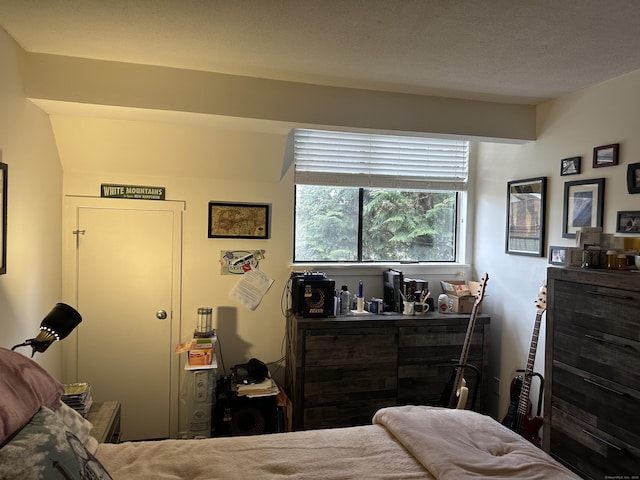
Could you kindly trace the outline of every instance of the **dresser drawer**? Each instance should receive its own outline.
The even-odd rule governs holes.
[[[549,432],[550,438],[550,454],[580,473],[584,477],[599,480],[603,478],[636,478],[640,469],[640,452],[636,449],[605,433],[589,425],[558,407],[552,407],[551,415],[553,423],[553,429]]]
[[[398,373],[398,404],[420,404],[435,405],[439,403],[441,395],[451,377],[453,370],[453,364],[459,361],[468,326],[460,325],[456,326],[441,326],[407,327],[399,328]],[[467,362],[481,370],[484,364],[485,332],[485,325],[476,325],[470,344]],[[464,376],[471,393],[476,387],[478,376],[470,367],[465,369]],[[482,401],[482,396],[479,392],[477,400]]]
[[[357,365],[361,368],[367,369],[371,364],[390,363],[397,364],[397,330],[390,328],[369,329],[328,329],[309,331],[305,337],[305,367],[328,366]]]
[[[552,385],[553,396],[551,402],[552,408],[561,410],[584,423],[584,425],[602,432],[640,451],[640,434],[637,429],[636,425],[640,424],[640,391],[623,386],[577,369],[554,362]],[[551,420],[555,428],[556,419],[553,413]]]
[[[306,363],[304,369],[305,386],[303,392],[303,399],[306,407],[314,407],[338,405],[340,409],[347,408],[346,403],[353,402],[355,410],[361,404],[372,402],[376,405],[382,402],[386,406],[395,404],[397,385],[397,340],[396,329],[360,329],[320,330],[309,332],[305,338],[305,347]],[[368,414],[370,408],[364,408]]]
[[[555,321],[555,327],[553,335],[554,349],[554,361],[573,366],[623,385],[634,386],[640,385],[640,342],[629,338],[622,337],[606,332],[607,328],[601,323],[596,328],[592,328],[567,322],[560,319]],[[615,324],[615,320],[608,323]],[[640,330],[637,325],[635,330]],[[610,332],[615,328],[609,328]]]
[[[638,318],[640,311],[640,292],[628,290],[611,288],[594,285],[569,282],[557,280],[554,282],[553,301],[553,314],[555,322],[566,322],[604,333],[640,342],[640,331]]]
[[[359,401],[345,401],[337,404],[312,407],[306,407],[304,410],[304,423],[305,429],[313,429],[343,427],[365,425],[371,425],[374,414],[381,408],[395,405],[395,399],[385,398],[370,398]]]
[[[397,381],[397,367],[395,362],[391,363],[375,363],[366,368],[357,365],[337,366],[309,367],[305,369],[305,378],[304,399],[305,405],[310,406],[351,401],[359,402],[368,399],[392,399],[395,404]]]

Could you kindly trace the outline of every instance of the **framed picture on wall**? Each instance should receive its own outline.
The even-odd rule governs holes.
[[[567,247],[557,246],[549,246],[549,264],[558,265],[562,265],[562,266],[566,265],[566,257]]]
[[[617,214],[616,231],[617,233],[640,234],[640,211],[618,211]]]
[[[575,157],[566,158],[561,160],[561,173],[560,171],[561,176],[565,176],[579,174],[581,169],[581,159],[580,155]]]
[[[627,181],[628,193],[632,194],[635,193],[640,193],[640,163],[635,163],[633,164],[629,164],[627,170]]]
[[[618,156],[619,144],[615,144],[605,145],[603,146],[595,147],[593,151],[593,166],[594,168],[618,165]]]
[[[565,182],[564,187],[563,222],[563,232],[562,236],[565,238],[575,238],[578,229],[588,227],[603,227],[604,178],[593,179],[569,182]]]
[[[507,220],[505,252],[511,254],[537,256],[543,256],[545,223],[546,197],[546,177],[541,177],[507,182]]]
[[[270,235],[269,227],[270,213],[270,204],[240,203],[214,202],[209,202],[208,229],[208,238],[235,238],[258,239],[268,239]]]
[[[2,230],[0,233],[0,243],[1,241],[0,250],[0,274],[6,274],[7,243],[7,180],[8,168],[7,164],[0,162],[0,200],[1,204],[0,209],[0,215],[2,215],[0,222],[0,227]],[[0,159],[1,157],[1,150],[0,152]]]

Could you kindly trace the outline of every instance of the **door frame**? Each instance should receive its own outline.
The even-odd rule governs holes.
[[[77,236],[73,233],[77,228],[78,208],[92,208],[159,211],[173,211],[173,236],[172,285],[170,342],[176,346],[180,340],[181,324],[182,250],[184,201],[164,201],[129,199],[119,199],[83,196],[65,195],[63,207],[62,297],[64,302],[76,308],[78,301],[77,275],[78,271]],[[169,412],[170,438],[178,438],[180,411],[179,395],[180,391],[180,357],[168,351],[170,358],[170,385]],[[61,344],[62,362],[62,383],[68,383],[84,381],[78,378],[78,346],[77,329]]]

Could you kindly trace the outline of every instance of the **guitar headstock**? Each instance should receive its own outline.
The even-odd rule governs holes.
[[[547,283],[545,279],[542,285],[539,290],[539,294],[535,302],[536,306],[537,313],[540,314],[545,313],[546,308]]]
[[[484,297],[485,292],[486,284],[487,283],[489,278],[488,273],[485,273],[481,279],[479,288],[476,294],[475,295],[475,300],[474,304],[479,305],[482,301]]]

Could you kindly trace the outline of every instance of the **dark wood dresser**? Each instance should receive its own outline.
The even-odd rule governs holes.
[[[543,437],[543,448],[583,477],[601,480],[605,478],[637,478],[640,473],[640,345],[640,272],[617,272],[613,271],[549,267],[548,272],[548,296],[545,371],[545,421]]]
[[[293,430],[302,430],[370,424],[374,413],[381,407],[408,404],[436,404],[452,372],[452,361],[459,361],[469,321],[469,315],[431,312],[424,316],[378,315],[317,318],[289,317],[287,339],[288,364],[285,385],[293,407]],[[480,313],[472,336],[468,361],[486,374],[488,364],[489,316]],[[481,411],[487,375],[482,375],[476,409]],[[476,383],[476,375],[466,368],[465,377],[472,393]]]

